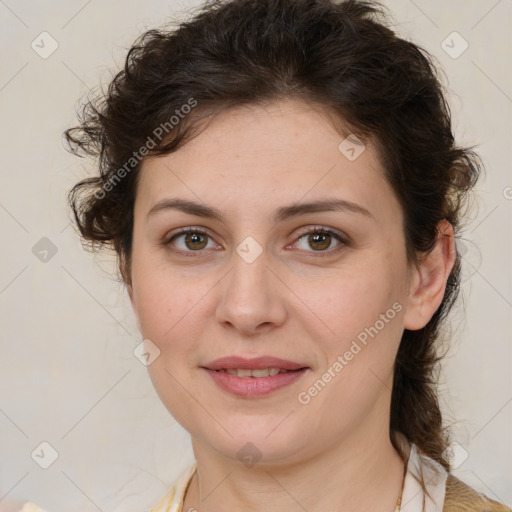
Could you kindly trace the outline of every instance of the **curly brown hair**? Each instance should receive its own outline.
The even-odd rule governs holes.
[[[436,245],[437,225],[444,218],[452,224],[456,235],[460,230],[464,204],[483,167],[474,149],[455,145],[445,90],[432,58],[425,50],[395,34],[380,3],[361,0],[224,0],[206,2],[191,19],[174,27],[147,31],[136,41],[127,54],[124,67],[111,82],[107,92],[86,103],[79,115],[80,124],[64,132],[70,152],[98,157],[99,175],[78,182],[67,196],[83,241],[95,249],[107,244],[117,252],[121,280],[129,284],[134,204],[140,165],[144,156],[166,154],[177,150],[194,136],[203,119],[212,119],[218,111],[241,105],[293,97],[322,105],[363,141],[371,139],[376,145],[386,175],[403,209],[408,263],[415,265]],[[461,263],[458,253],[440,306],[424,328],[403,333],[395,364],[391,404],[390,431],[394,447],[404,455],[393,434],[398,431],[447,470],[451,469],[445,452],[450,438],[443,423],[437,394],[440,330],[459,292]]]

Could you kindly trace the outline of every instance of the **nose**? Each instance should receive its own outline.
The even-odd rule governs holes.
[[[269,259],[263,251],[254,261],[247,260],[234,251],[232,268],[221,282],[220,292],[221,296],[216,311],[216,320],[224,327],[235,331],[241,336],[252,336],[278,327],[284,323],[286,316],[285,297],[288,290],[271,267]]]

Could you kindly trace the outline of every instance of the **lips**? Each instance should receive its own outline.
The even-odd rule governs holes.
[[[237,397],[254,399],[264,397],[292,384],[301,378],[309,369],[306,365],[270,356],[263,356],[251,359],[243,358],[236,356],[228,356],[211,362],[202,367],[219,387],[224,391]]]
[[[217,371],[222,370],[242,369],[249,370],[260,370],[274,368],[292,371],[308,367],[306,365],[270,356],[262,356],[250,359],[237,356],[227,356],[213,361],[203,366],[208,369]]]

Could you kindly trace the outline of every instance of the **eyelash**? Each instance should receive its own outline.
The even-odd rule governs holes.
[[[336,248],[332,249],[317,251],[312,250],[307,252],[312,252],[314,257],[320,257],[324,254],[332,255],[340,251],[345,246],[349,245],[348,240],[339,233],[323,226],[315,226],[315,227],[301,234],[296,240],[297,241],[309,235],[320,234],[326,234],[330,235],[339,241],[340,243]],[[170,249],[169,247],[172,241],[185,234],[196,233],[207,237],[211,239],[210,235],[202,228],[196,227],[187,227],[185,228],[181,228],[170,237],[163,242],[163,245],[168,248],[171,252],[179,255],[183,255],[187,257],[195,257],[194,253],[199,253],[204,252],[203,250],[191,251],[186,251]]]

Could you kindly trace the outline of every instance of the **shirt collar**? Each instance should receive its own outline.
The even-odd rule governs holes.
[[[400,512],[442,512],[445,498],[446,484],[448,473],[444,467],[436,461],[420,452],[414,443],[408,443],[402,434],[400,442],[408,449],[409,454],[400,509]],[[424,492],[420,482],[424,483],[427,493]]]

